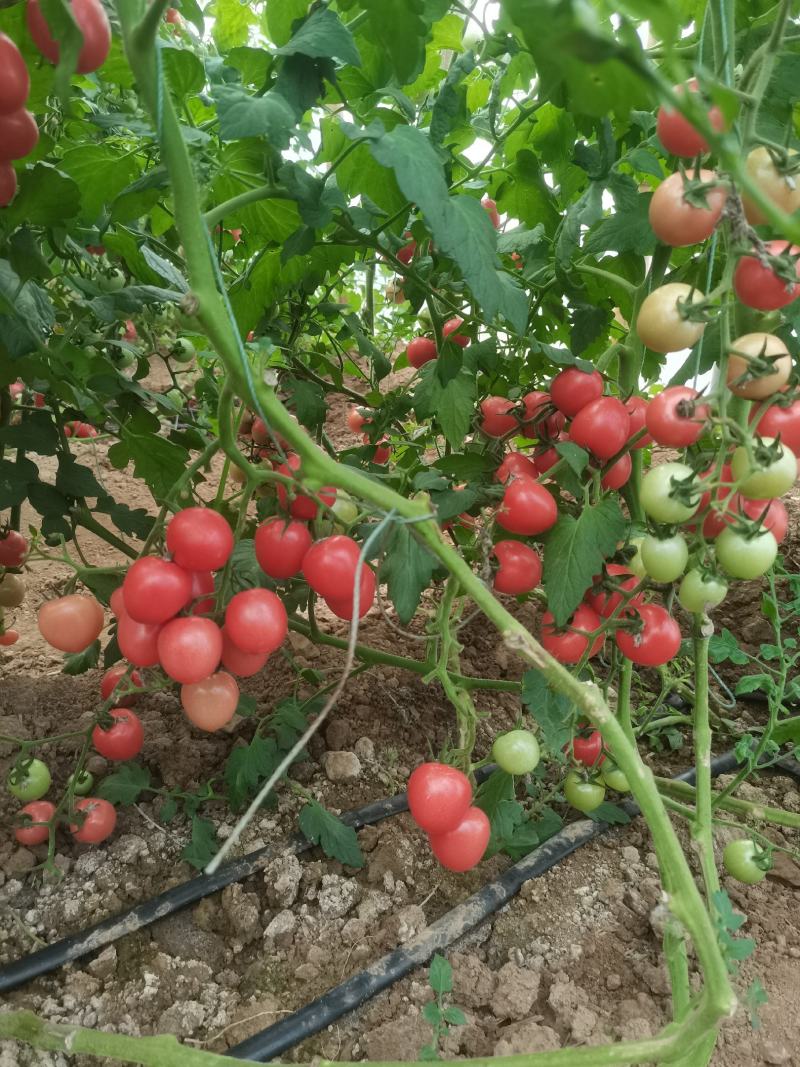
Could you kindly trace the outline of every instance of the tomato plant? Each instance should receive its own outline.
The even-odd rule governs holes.
[[[472,799],[472,787],[468,777],[456,768],[443,763],[423,763],[413,771],[408,782],[408,800],[409,810],[417,825],[430,834],[443,834],[457,827],[469,809]]]
[[[49,769],[45,763],[37,758],[33,758],[27,761],[17,765],[10,771],[7,781],[8,791],[18,799],[24,802],[37,801],[47,793],[51,785],[51,775]]]
[[[136,756],[141,750],[144,739],[144,732],[141,722],[134,712],[123,708],[112,708],[108,715],[115,721],[106,728],[98,724],[93,730],[92,739],[95,748],[100,755],[112,760],[128,760]]]
[[[599,779],[589,779],[579,772],[572,769],[567,775],[564,785],[564,792],[567,803],[579,811],[587,814],[595,810],[603,803],[605,796],[605,787]]]
[[[730,842],[726,845],[723,854],[723,861],[726,871],[736,880],[746,884],[756,884],[764,879],[771,864],[769,855],[753,841],[748,839],[739,839]]]

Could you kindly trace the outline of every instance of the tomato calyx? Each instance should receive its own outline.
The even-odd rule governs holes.
[[[715,174],[713,180],[704,179],[700,177],[700,169],[695,167],[695,176],[687,172],[683,165],[679,165],[679,170],[683,179],[682,198],[689,206],[710,211],[712,206],[709,202],[706,194],[725,185]]]
[[[785,352],[768,353],[769,342],[767,338],[771,335],[766,334],[759,352],[754,356],[733,347],[729,350],[732,355],[737,355],[746,361],[746,369],[739,375],[728,382],[729,386],[743,386],[749,383],[775,374],[778,363],[786,358]],[[792,273],[795,281],[796,281],[796,273]]]

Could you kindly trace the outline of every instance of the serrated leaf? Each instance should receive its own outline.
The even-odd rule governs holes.
[[[352,35],[335,12],[326,8],[319,8],[311,14],[293,35],[287,44],[277,49],[277,54],[289,56],[300,54],[311,57],[337,59],[344,63],[357,67],[361,66],[361,58]]]
[[[96,640],[83,651],[79,653],[65,655],[62,669],[62,673],[69,675],[79,675],[96,666],[99,660],[101,646],[99,640]]]
[[[431,988],[438,996],[452,991],[453,983],[452,968],[448,960],[437,952],[432,959],[430,965],[428,981]]]
[[[441,1015],[445,1022],[451,1025],[461,1026],[466,1024],[466,1017],[462,1009],[456,1006],[447,1006]]]
[[[97,795],[115,804],[132,804],[136,802],[141,794],[150,787],[151,777],[149,770],[135,763],[125,763],[119,770],[103,778],[97,789]]]
[[[425,41],[428,31],[428,26],[424,18],[424,0],[363,0],[363,6],[369,14],[369,32],[389,57],[400,85],[406,85],[412,82],[422,70],[425,63]]]
[[[736,695],[742,695],[758,691],[769,693],[774,690],[774,682],[767,674],[760,674],[758,675],[751,675],[740,678],[737,683],[734,691]]]
[[[32,461],[26,458],[22,459],[18,456],[16,461],[0,458],[0,509],[5,509],[22,503],[27,496],[29,484],[38,478],[38,469]]]
[[[514,781],[513,776],[497,768],[480,784],[476,793],[475,803],[491,820],[501,803],[514,799]]]
[[[714,665],[728,661],[741,666],[749,662],[750,657],[740,649],[737,639],[727,628],[723,628],[721,633],[712,635],[709,641],[709,658]]]
[[[551,689],[544,674],[531,668],[523,674],[521,701],[541,728],[544,745],[555,755],[561,753],[571,734],[574,708],[570,701],[564,696]]]
[[[443,1014],[436,1000],[427,1002],[424,1006],[422,1013],[424,1019],[430,1024],[434,1026],[438,1026],[442,1020]]]
[[[381,568],[381,578],[387,583],[389,596],[403,625],[408,624],[413,617],[419,604],[422,593],[429,585],[436,566],[436,560],[428,550],[413,537],[408,525],[400,524],[396,527]]]
[[[295,112],[283,96],[276,93],[269,93],[260,97],[249,94],[241,86],[217,84],[211,88],[220,122],[220,135],[223,141],[234,141],[250,137],[265,136],[275,148],[285,148],[289,145],[290,133],[296,122]]]
[[[346,825],[337,817],[329,812],[316,801],[308,801],[301,811],[299,821],[300,829],[309,841],[320,846],[326,855],[348,866],[358,868],[363,867],[364,861],[355,830],[351,827]]]
[[[188,291],[188,284],[186,278],[178,268],[168,260],[154,252],[146,243],[141,249],[143,257],[150,268],[176,289],[183,292]]]
[[[27,412],[25,416],[18,424],[4,426],[0,431],[0,443],[11,449],[21,448],[25,451],[32,451],[39,455],[53,455],[58,451],[59,440],[57,428],[51,416],[45,411]]]
[[[274,771],[280,761],[280,756],[273,738],[264,738],[256,733],[249,745],[236,747],[232,750],[225,765],[224,778],[227,796],[232,809],[236,811],[257,792],[259,787]]]
[[[316,383],[287,376],[286,386],[292,399],[294,410],[300,423],[311,431],[315,431],[324,423],[328,409],[325,391]]]
[[[558,454],[565,459],[569,467],[576,475],[580,476],[587,467],[589,460],[589,455],[587,451],[572,442],[558,442],[555,447]]]
[[[71,456],[61,453],[58,458],[58,467],[55,484],[58,491],[66,496],[77,498],[89,497],[94,498],[104,495],[105,491],[98,482],[93,471],[89,468],[75,461]]]
[[[623,825],[630,822],[630,816],[619,806],[607,801],[603,801],[599,806],[588,813],[588,817],[594,821]]]
[[[216,855],[218,842],[215,828],[213,823],[206,819],[194,816],[192,822],[191,842],[181,851],[181,859],[201,871]]]
[[[168,796],[161,805],[158,810],[158,817],[159,821],[165,824],[169,823],[177,814],[178,806],[176,799],[172,796]]]
[[[556,627],[566,624],[590,587],[594,576],[600,572],[604,559],[615,551],[617,543],[624,537],[626,522],[617,502],[611,498],[606,498],[595,505],[583,508],[577,518],[563,513],[546,538],[544,555],[543,582],[548,601],[548,608],[552,612]]]
[[[168,496],[176,482],[183,473],[189,457],[188,450],[161,437],[136,434],[123,427],[121,431],[121,441],[111,447],[108,452],[109,458],[113,465],[120,470],[132,460],[136,477],[141,478],[147,483],[156,499],[161,500]]]

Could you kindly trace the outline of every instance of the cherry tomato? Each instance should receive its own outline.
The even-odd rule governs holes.
[[[482,401],[480,405],[481,416],[480,429],[487,436],[497,438],[503,437],[520,428],[520,423],[513,413],[515,406],[514,402],[506,398],[493,396]]]
[[[416,337],[407,346],[406,352],[409,363],[412,367],[418,369],[426,363],[437,358],[438,354],[435,341],[426,337]]]
[[[652,291],[644,300],[639,310],[636,327],[640,340],[649,348],[658,353],[669,353],[692,347],[704,333],[706,323],[685,318],[681,313],[684,308],[704,300],[704,294],[684,283],[668,283]]]
[[[21,566],[27,554],[29,547],[28,541],[22,534],[15,530],[10,530],[0,538],[0,566],[12,568]]]
[[[100,685],[100,694],[103,701],[108,700],[113,692],[120,688],[120,684],[128,671],[128,665],[124,663],[118,663],[109,668],[102,677]],[[132,685],[138,688],[143,688],[143,680],[138,671],[133,670],[130,675],[122,684],[125,689]],[[115,698],[117,707],[124,708],[132,706],[137,698],[137,693],[131,693],[127,696]]]
[[[262,446],[271,445],[273,442],[273,436],[264,420],[259,417],[254,417],[251,427],[251,436],[255,444]]]
[[[780,499],[767,500],[763,499],[749,499],[741,498],[740,509],[742,513],[754,520],[760,520],[763,528],[772,532],[779,545],[785,539],[788,529],[789,517],[786,507]]]
[[[35,149],[39,139],[39,131],[34,117],[27,109],[22,108],[10,114],[0,114],[0,161],[6,161],[21,159],[28,155]]]
[[[629,453],[624,453],[609,469],[601,480],[601,484],[602,488],[608,491],[616,491],[623,487],[629,480],[632,472],[632,460]]]
[[[492,757],[501,769],[511,775],[523,775],[532,772],[538,764],[540,759],[540,750],[538,742],[535,736],[527,730],[515,729],[497,737],[494,741],[492,748]]]
[[[576,610],[568,625],[570,629],[559,630],[555,627],[552,613],[546,612],[542,617],[541,642],[546,651],[561,663],[577,663],[589,649],[589,635],[601,627],[601,619],[588,604],[581,604]],[[593,641],[591,649],[588,653],[590,657],[596,656],[603,647],[605,636],[602,632]]]
[[[628,412],[630,421],[629,434],[631,438],[646,426],[646,419],[649,406],[648,401],[639,396],[633,395],[625,401],[625,407]],[[649,434],[645,434],[632,446],[636,451],[652,444],[652,438]]]
[[[408,265],[414,257],[417,247],[416,241],[412,239],[405,245],[398,250],[396,254],[396,258],[405,265]],[[410,232],[406,232],[403,236],[411,238]]]
[[[345,535],[332,535],[313,544],[306,554],[303,561],[303,573],[311,588],[321,596],[338,600],[351,596],[361,549],[353,539]]]
[[[755,255],[746,255],[739,259],[733,277],[734,290],[739,301],[749,307],[764,311],[775,310],[788,305],[800,295],[800,286],[794,281],[788,281],[780,276],[772,266]],[[792,266],[794,276],[800,279],[800,248],[783,241],[775,240],[766,242],[765,247],[768,254],[775,257],[783,257],[788,266]]]
[[[365,425],[371,421],[367,415],[362,413],[360,409],[356,407],[351,407],[348,412],[346,421],[349,429],[354,433],[360,433]]]
[[[247,653],[240,649],[231,639],[225,627],[223,627],[222,632],[223,639],[222,664],[227,670],[241,677],[249,677],[258,673],[266,665],[269,653]]]
[[[469,807],[459,824],[453,829],[447,832],[428,835],[432,852],[440,864],[447,869],[458,872],[467,871],[479,863],[487,848],[491,831],[489,819],[482,810],[476,807]]]
[[[800,188],[796,174],[782,173],[776,164],[768,148],[760,146],[750,152],[745,163],[747,173],[759,187],[764,196],[787,214],[792,215],[800,208]],[[744,193],[742,199],[747,220],[753,225],[765,224],[767,220],[761,209]],[[789,152],[790,160],[797,153]]]
[[[83,35],[83,43],[78,57],[77,72],[81,74],[91,73],[99,68],[105,61],[109,53],[111,42],[111,27],[100,0],[71,0],[72,15]],[[60,48],[58,41],[54,39],[40,6],[40,0],[27,0],[26,20],[29,31],[37,48],[53,65],[59,62]]]
[[[619,629],[615,635],[617,645],[622,654],[639,666],[654,667],[666,663],[677,655],[681,644],[681,632],[678,623],[662,606],[654,604],[640,604],[626,610],[623,617],[636,619],[641,623],[641,627],[635,631]]]
[[[599,371],[584,372],[575,367],[569,367],[555,375],[550,387],[550,395],[554,404],[565,416],[572,418],[586,405],[602,397],[604,386],[603,379]]]
[[[73,793],[78,796],[84,796],[90,793],[94,783],[94,776],[86,770],[82,770],[78,775],[71,774],[67,781],[67,786],[72,789]]]
[[[679,112],[662,105],[657,112],[656,133],[666,151],[674,155],[689,158],[707,153],[709,149],[708,143],[698,130]],[[707,116],[712,127],[718,131],[725,130],[725,122],[723,114],[715,104],[708,107]],[[696,79],[692,79],[684,86],[675,86],[675,92],[680,95],[686,92],[699,93],[699,88]]]
[[[624,447],[629,437],[630,421],[626,408],[617,397],[606,396],[595,400],[582,407],[573,419],[570,428],[570,440],[587,449],[595,456],[601,459],[609,459]]]
[[[14,629],[9,629],[0,635],[0,647],[8,647],[17,643],[20,635],[18,631]]]
[[[605,566],[605,574],[597,576],[594,580],[592,589],[585,599],[594,611],[603,618],[609,618],[623,602],[623,592],[631,592],[639,583],[639,579],[625,566],[611,563]],[[615,586],[614,591],[608,592],[602,587],[602,583]],[[630,603],[641,602],[641,597],[632,598]]]
[[[774,405],[767,410],[760,419],[757,426],[757,431],[760,436],[775,438],[779,436],[783,444],[787,445],[796,455],[800,455],[800,398],[787,406]]]
[[[0,160],[0,208],[10,205],[16,195],[17,187],[17,181],[16,172],[13,166],[10,162]]]
[[[24,803],[38,800],[46,794],[50,787],[52,781],[50,772],[46,764],[36,757],[19,766],[11,768],[7,781],[7,786],[10,793]]]
[[[70,595],[48,601],[38,610],[38,626],[41,634],[50,645],[64,652],[74,653],[81,652],[96,640],[103,628],[104,622],[103,608],[93,596],[77,594]]]
[[[344,490],[338,489],[337,496],[331,508],[338,521],[341,525],[348,526],[353,525],[359,514],[359,506]]]
[[[24,580],[19,576],[10,572],[6,572],[0,579],[0,607],[7,608],[19,607],[24,601],[26,594],[26,586]]]
[[[686,573],[681,582],[678,592],[678,599],[684,609],[692,613],[705,612],[721,603],[727,594],[728,590],[727,583],[713,575],[701,571],[697,569],[691,569]]]
[[[567,774],[564,784],[564,792],[567,803],[582,813],[589,813],[598,808],[605,798],[605,786],[598,781],[589,780],[580,772],[573,770]]]
[[[640,550],[643,563],[648,575],[655,581],[661,583],[669,583],[674,581],[684,573],[689,556],[689,550],[685,539],[679,532],[670,537],[662,538],[650,534],[645,537]]]
[[[129,567],[122,586],[126,613],[135,621],[150,624],[161,624],[172,618],[190,602],[192,581],[186,570],[176,564],[156,556],[147,556],[137,560]]]
[[[541,439],[556,439],[566,424],[566,414],[554,408],[550,393],[539,390],[533,390],[523,396],[522,401],[524,410],[523,419],[523,424],[526,431]]]
[[[463,318],[457,316],[448,320],[443,324],[442,331],[443,337],[465,349],[470,343],[470,339],[467,335],[456,333],[463,324]]]
[[[650,401],[646,416],[647,429],[657,443],[670,447],[678,448],[685,447],[697,441],[701,435],[709,415],[708,405],[696,403],[699,395],[695,389],[683,386],[673,386],[665,389]]]
[[[506,488],[502,503],[496,514],[496,522],[503,528],[513,533],[530,536],[545,532],[555,524],[558,514],[556,502],[550,493],[541,485],[526,477],[514,477]]]
[[[49,824],[55,814],[56,808],[50,801],[35,801],[25,805],[18,814],[28,817],[25,823],[15,828],[14,833],[17,841],[26,846],[33,846],[41,844],[47,841],[49,837]]]
[[[493,227],[497,230],[500,226],[500,218],[496,203],[492,198],[484,197],[481,201],[481,205],[486,211],[492,223]]]
[[[725,847],[723,853],[723,863],[727,872],[738,881],[749,885],[758,883],[766,877],[767,870],[771,868],[771,860],[767,851],[750,839],[738,839],[728,843]]]
[[[371,458],[371,462],[379,465],[383,465],[391,458],[392,451],[387,437],[382,438],[379,442],[375,443],[370,442],[369,435],[365,434],[362,441],[366,445],[372,445],[373,450]]]
[[[93,797],[85,797],[76,801],[74,807],[76,812],[84,813],[84,818],[81,824],[74,823],[69,827],[76,841],[92,844],[97,844],[109,837],[114,830],[117,817],[116,810],[112,804],[104,799]]]
[[[224,672],[217,672],[202,680],[192,684],[184,684],[181,689],[181,704],[189,720],[198,728],[210,732],[216,731],[230,722],[234,715],[239,702],[240,692],[238,684],[232,676]]]
[[[764,399],[781,390],[788,382],[792,369],[792,358],[784,342],[776,335],[760,332],[743,335],[732,342],[728,358],[727,383],[732,394],[754,400]],[[767,366],[760,366],[760,360]]]
[[[701,494],[699,480],[690,467],[679,462],[668,462],[653,467],[645,476],[642,483],[641,502],[646,514],[657,523],[680,524],[689,520],[698,510]]]
[[[310,520],[317,517],[319,506],[315,500],[297,491],[289,504],[287,489],[285,485],[278,484],[277,493],[280,504],[284,508],[288,506],[290,514],[294,519]],[[276,473],[289,477],[294,477],[301,469],[301,459],[296,453],[289,453],[286,458],[286,462],[276,467]],[[323,487],[316,494],[325,505],[332,506],[336,497],[336,487]]]
[[[778,545],[774,536],[769,530],[762,530],[749,536],[738,530],[728,527],[715,540],[715,552],[717,560],[727,575],[744,580],[750,580],[762,576],[773,564],[777,555]]]
[[[493,554],[500,563],[494,577],[494,588],[497,592],[515,595],[519,595],[529,592],[541,583],[542,565],[539,555],[530,546],[513,540],[498,541],[493,547]]]
[[[97,752],[109,760],[128,760],[134,758],[142,750],[144,739],[144,732],[141,722],[134,712],[122,707],[109,710],[109,714],[116,722],[106,729],[96,724],[92,733],[92,741]]]
[[[648,576],[641,558],[641,548],[644,538],[642,537],[634,537],[629,539],[629,548],[634,549],[634,554],[627,559],[627,568],[631,572],[639,579],[643,579]]]
[[[189,610],[191,615],[200,615],[207,614],[213,611],[215,607],[215,598],[206,594],[213,594],[215,590],[215,584],[214,577],[211,571],[188,571],[191,581],[191,590],[189,604]]]
[[[169,677],[182,684],[190,684],[206,678],[215,671],[220,662],[222,653],[222,633],[216,623],[209,619],[198,617],[175,618],[162,627],[157,639],[158,658],[162,668]]]
[[[788,491],[794,484],[797,479],[797,458],[790,448],[778,444],[774,452],[770,446],[775,445],[774,438],[761,438],[762,444],[756,444],[751,458],[743,445],[736,448],[731,459],[731,468],[734,479],[743,483],[738,487],[741,496],[751,499],[766,499],[779,496]]]
[[[257,588],[237,593],[228,604],[225,615],[225,625],[232,641],[245,652],[270,654],[277,650],[286,638],[288,631],[288,621],[285,607],[277,595],[269,590]]]
[[[9,114],[17,111],[23,107],[28,98],[30,87],[30,80],[26,64],[15,42],[5,34],[0,33],[0,114]]]
[[[293,577],[301,571],[304,558],[314,542],[307,526],[295,520],[287,521],[281,518],[272,518],[260,525],[256,532],[254,541],[255,553],[260,567],[266,574],[275,579],[285,579]]]
[[[494,476],[496,480],[506,484],[513,476],[520,475],[535,479],[539,476],[536,464],[528,457],[519,452],[510,451],[506,454],[502,462],[496,471]]]
[[[234,548],[233,532],[222,515],[208,507],[191,507],[183,510],[173,516],[166,528],[166,543],[175,563],[187,571],[214,571],[224,567]],[[159,621],[145,619],[141,621]]]
[[[602,736],[598,730],[592,729],[585,734],[578,734],[565,747],[565,752],[576,762],[586,767],[593,767],[604,762],[605,758],[603,751],[603,741]]]
[[[374,573],[366,564],[362,564],[361,573],[361,580],[359,596],[359,618],[364,618],[371,608],[375,599],[376,582]],[[342,598],[326,598],[326,603],[335,616],[345,620],[351,620],[353,616],[353,595],[352,590],[348,595]]]
[[[679,172],[673,173],[660,184],[652,195],[649,207],[649,221],[654,232],[660,241],[672,247],[685,247],[706,240],[717,226],[727,199],[727,189],[718,185],[695,194],[687,193],[687,186],[695,180],[704,184],[714,183],[716,176],[711,170],[691,171],[688,177]],[[696,195],[697,207],[693,200]],[[706,206],[700,206],[704,200]]]
[[[439,762],[427,762],[418,766],[409,777],[407,791],[409,812],[419,827],[431,834],[443,834],[457,827],[468,811],[472,798],[472,786],[466,775],[456,768]]]
[[[619,793],[625,793],[630,792],[630,786],[626,775],[620,768],[606,760],[600,773],[600,778],[605,786]]]
[[[158,648],[158,637],[162,628],[160,624],[141,623],[130,618],[128,613],[124,612],[118,616],[117,629],[117,640],[122,656],[137,667],[148,667],[156,665],[159,661]]]

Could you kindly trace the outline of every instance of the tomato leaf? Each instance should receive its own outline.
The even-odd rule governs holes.
[[[58,467],[55,484],[58,491],[69,497],[78,498],[88,497],[95,498],[105,495],[105,491],[98,482],[93,471],[88,467],[78,463],[70,456],[63,453],[58,456]]]
[[[151,777],[149,770],[135,763],[124,763],[119,770],[103,778],[97,789],[97,795],[115,804],[132,804],[136,802],[141,794],[150,787]]]
[[[364,859],[359,846],[356,831],[324,808],[318,802],[311,800],[300,811],[299,825],[302,832],[309,841],[320,846],[326,855],[350,867],[360,868],[364,866]]]
[[[218,841],[214,824],[209,820],[194,815],[192,819],[191,842],[181,851],[181,859],[187,862],[198,870],[202,870],[211,860],[217,852]]]
[[[83,651],[79,653],[69,654],[65,655],[62,669],[62,673],[69,675],[79,675],[96,666],[99,660],[100,648],[100,641],[96,640]]]
[[[57,429],[52,417],[47,412],[28,412],[18,424],[5,426],[0,429],[0,443],[11,449],[21,448],[25,451],[32,451],[39,455],[53,455],[57,452],[59,441]]]
[[[264,136],[277,148],[288,147],[290,131],[294,128],[296,120],[295,112],[283,96],[276,93],[268,93],[262,97],[253,96],[237,85],[217,84],[212,87],[212,95],[217,108],[220,126],[220,135],[223,141],[235,141],[243,138]]]
[[[311,14],[293,35],[287,44],[275,50],[278,55],[290,56],[300,54],[316,58],[331,58],[356,67],[361,66],[361,58],[351,33],[334,11],[326,8],[319,8]]]
[[[430,965],[428,981],[429,986],[438,996],[452,991],[453,983],[452,967],[447,959],[437,952],[432,959]]]
[[[110,460],[117,469],[125,467],[129,461],[133,462],[135,475],[145,481],[149,486],[157,500],[162,500],[168,495],[183,472],[188,459],[188,453],[186,449],[157,436],[148,437],[133,433],[123,426],[120,431],[121,440],[110,448],[108,454]]]
[[[237,747],[232,750],[225,766],[224,778],[227,796],[233,810],[237,811],[257,792],[260,785],[273,773],[281,758],[274,739],[262,737],[256,733],[249,745]]]
[[[577,518],[563,513],[545,540],[543,582],[548,600],[548,605],[557,626],[562,626],[568,621],[591,585],[593,577],[599,573],[604,559],[613,553],[617,544],[624,536],[626,524],[618,503],[608,496],[595,505],[583,508]]]
[[[410,622],[419,604],[422,592],[428,587],[436,566],[436,560],[430,552],[413,537],[408,525],[398,524],[389,545],[385,559],[381,567],[381,579],[387,582],[389,596],[397,611],[398,617],[403,625]]]
[[[562,751],[570,736],[573,707],[567,698],[551,689],[544,675],[535,669],[530,669],[524,673],[522,680],[522,702],[541,728],[543,743],[556,758],[562,758]]]
[[[362,0],[362,4],[369,14],[369,34],[388,55],[400,85],[406,85],[413,81],[422,70],[425,63],[425,39],[429,29],[424,17],[425,7],[423,0]]]
[[[491,820],[501,804],[514,799],[514,781],[513,776],[498,768],[493,771],[480,785],[476,793],[475,803]]]
[[[712,635],[709,641],[709,658],[713,664],[717,664],[729,661],[738,665],[746,665],[750,660],[749,655],[740,649],[737,639],[727,628],[723,627],[721,633]]]
[[[619,806],[607,801],[603,801],[599,806],[587,814],[590,819],[600,822],[623,825],[630,822],[630,816]]]

